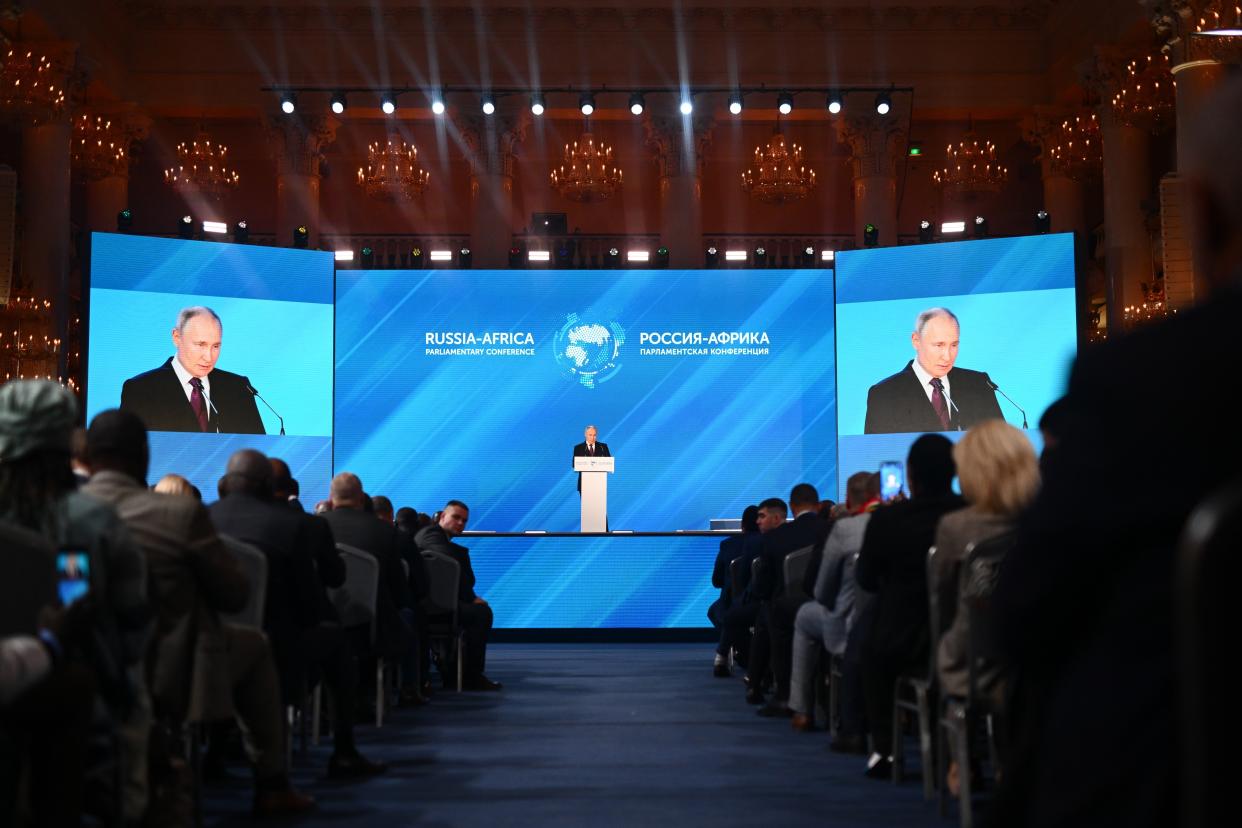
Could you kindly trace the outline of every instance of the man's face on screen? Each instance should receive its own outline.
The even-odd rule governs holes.
[[[933,377],[942,378],[953,368],[958,353],[960,333],[957,323],[951,318],[946,316],[937,316],[927,321],[921,334],[917,332],[912,335],[912,344],[916,351],[918,363]]]
[[[595,428],[587,428],[585,431],[585,439],[588,444],[592,444],[596,441],[597,431]]]
[[[213,369],[219,357],[222,338],[221,326],[208,314],[199,314],[188,320],[182,331],[173,330],[172,337],[177,350],[176,358],[191,376],[201,378],[206,377]]]
[[[458,506],[448,506],[441,514],[439,524],[448,536],[453,537],[461,534],[464,530],[468,519],[468,515],[467,511]]]
[[[761,508],[758,513],[757,522],[761,533],[765,533],[781,525],[785,520],[786,515],[774,509]]]

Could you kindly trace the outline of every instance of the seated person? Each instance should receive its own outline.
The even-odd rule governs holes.
[[[823,549],[822,559],[813,592],[813,600],[803,604],[796,614],[790,697],[790,706],[794,711],[793,728],[804,731],[812,729],[814,722],[814,695],[812,683],[821,647],[836,657],[844,657],[848,634],[854,622],[855,589],[854,574],[856,560],[871,512],[879,503],[879,477],[872,472],[857,472],[847,480],[847,503],[850,515],[835,522]],[[843,729],[843,733],[861,736],[856,706],[862,701],[858,693],[845,693],[841,705],[852,710],[842,718],[852,726]]]
[[[1031,443],[1020,430],[1000,420],[990,420],[973,427],[953,449],[962,493],[969,505],[942,518],[936,531],[936,550],[932,571],[932,594],[935,598],[942,632],[937,651],[937,671],[942,694],[947,697],[966,698],[969,688],[969,613],[964,592],[960,587],[967,546],[1013,530],[1020,515],[1035,497],[1040,479],[1038,463]],[[977,686],[985,693],[999,693],[1002,676],[996,667],[976,671]],[[949,789],[956,797],[958,788],[958,768],[955,760],[947,772]]]
[[[733,585],[731,581],[731,565],[734,560],[745,558],[745,548],[750,536],[758,536],[758,506],[750,505],[744,509],[741,519],[741,533],[722,540],[713,569],[712,584],[721,590],[720,596],[708,609],[708,617],[713,626],[722,629],[714,660],[714,676],[719,677],[730,677],[727,659],[731,645],[725,623],[725,617],[733,602]],[[739,561],[739,568],[749,564],[749,558]],[[747,570],[746,578],[750,577]]]
[[[740,583],[733,586],[741,592],[734,599],[724,616],[723,646],[737,650],[740,663],[747,667],[747,675],[745,679],[747,704],[763,704],[762,686],[766,679],[769,663],[768,649],[769,639],[765,632],[761,640],[750,631],[757,623],[761,605],[751,578],[754,561],[761,555],[763,535],[784,524],[789,510],[785,501],[779,498],[767,498],[759,504],[756,520],[757,532],[746,536],[740,565]]]
[[[465,634],[463,674],[463,687],[472,690],[500,690],[501,683],[492,681],[484,674],[486,658],[486,646],[493,623],[493,613],[487,602],[474,592],[475,580],[468,549],[451,541],[464,531],[468,518],[468,507],[460,501],[450,500],[440,513],[438,522],[422,529],[415,535],[415,543],[421,552],[436,552],[456,560],[460,568],[457,619]]]

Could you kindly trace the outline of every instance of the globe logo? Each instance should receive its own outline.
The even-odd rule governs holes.
[[[577,313],[567,314],[567,321],[554,337],[553,352],[560,370],[586,388],[593,388],[613,377],[621,367],[618,361],[621,348],[625,340],[625,333],[618,323],[581,319]]]

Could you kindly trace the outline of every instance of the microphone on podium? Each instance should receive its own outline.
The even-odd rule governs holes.
[[[1024,430],[1029,429],[1027,417],[1025,410],[1003,391],[999,387],[998,385],[989,378],[986,378],[985,381],[991,390],[1000,394],[1016,408],[1017,408],[1022,415],[1023,419],[1022,427]]]
[[[280,429],[279,434],[283,437],[286,433],[283,418],[248,381],[245,388],[254,396],[263,402],[265,406],[269,408],[278,419],[280,424]]]

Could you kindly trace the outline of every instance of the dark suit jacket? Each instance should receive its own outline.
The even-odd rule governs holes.
[[[759,554],[763,561],[755,582],[750,585],[751,594],[763,600],[771,600],[782,596],[785,592],[783,561],[786,555],[804,547],[813,546],[815,555],[822,546],[830,528],[829,524],[813,512],[807,512],[792,521],[788,521],[780,526],[762,535],[762,546]]]
[[[1178,731],[1177,651],[1174,634],[1174,575],[1178,538],[1194,505],[1235,477],[1242,454],[1242,431],[1230,425],[1234,388],[1223,371],[1236,345],[1237,320],[1242,312],[1242,290],[1213,296],[1206,303],[1082,352],[1070,376],[1063,427],[1056,448],[1044,452],[1042,489],[1019,531],[1018,544],[1004,562],[994,599],[1023,684],[1037,685],[1024,694],[1029,704],[1015,710],[1027,740],[1014,746],[1015,766],[1006,769],[1008,811],[1005,824],[1019,826],[1177,825]],[[1222,671],[1233,657],[1217,652]],[[1237,625],[1222,617],[1221,630]]]
[[[873,620],[868,640],[864,645],[865,658],[873,656],[896,669],[916,668],[927,665],[930,619],[926,570],[929,549],[934,542],[937,526],[943,514],[964,507],[965,501],[959,496],[951,493],[943,496],[922,496],[877,509],[867,525],[856,568],[856,583],[865,590],[877,594]]]
[[[233,493],[211,505],[208,510],[218,532],[254,546],[264,553],[268,562],[268,569],[264,629],[271,641],[286,700],[297,699],[303,683],[302,634],[319,623],[323,590],[308,543],[307,527],[299,516],[283,506],[247,494]]]
[[[730,567],[733,560],[745,556],[747,539],[754,533],[747,533],[730,536],[721,541],[716,559],[714,563],[712,577],[712,585],[720,589],[719,605],[722,610],[727,610],[736,601],[740,603],[741,597],[733,595],[731,582]],[[750,572],[746,572],[747,580]],[[744,562],[749,566],[749,560]]]
[[[199,432],[198,422],[172,366],[173,356],[161,366],[126,380],[122,388],[120,408],[134,413],[140,417],[150,431]],[[253,395],[247,389],[248,377],[217,369],[209,374],[211,404],[216,408],[208,407],[209,431],[225,433],[264,434],[265,430]]]
[[[474,590],[476,582],[467,548],[451,541],[441,527],[436,523],[419,530],[415,537],[415,543],[420,551],[432,551],[447,555],[458,562],[460,569],[459,592],[458,599],[460,603],[472,603],[477,596]]]
[[[331,527],[336,542],[350,546],[373,555],[380,561],[380,583],[377,626],[378,646],[387,653],[398,647],[404,635],[404,625],[398,614],[399,609],[414,609],[419,598],[426,593],[427,575],[420,556],[414,555],[407,537],[393,526],[377,519],[374,515],[355,509],[334,509],[321,516]],[[402,559],[411,565],[408,580],[401,565]]]
[[[595,455],[589,455],[587,449],[587,444],[585,441],[574,446],[573,451],[573,458],[590,456],[605,457],[611,457],[607,444],[599,441],[595,442]],[[581,490],[581,475],[579,472],[577,488],[580,493]]]
[[[915,372],[912,359],[903,370],[875,384],[869,389],[864,434],[937,432],[945,430]],[[987,373],[954,367],[947,376],[952,403],[949,407],[951,422],[950,430],[966,430],[983,420],[1003,418],[995,394],[987,384],[989,380]]]

